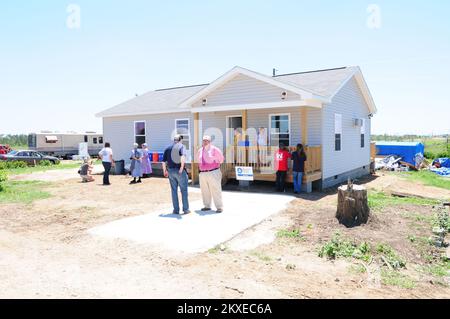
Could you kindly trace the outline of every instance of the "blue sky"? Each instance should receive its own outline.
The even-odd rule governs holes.
[[[153,89],[210,82],[236,65],[267,74],[275,67],[282,73],[355,65],[361,67],[379,110],[373,121],[373,133],[450,133],[450,21],[449,17],[450,1],[366,1],[360,0],[328,1],[232,1],[148,1],[22,0],[0,2],[0,133],[27,133],[41,130],[80,131],[91,130],[102,131],[101,119],[94,117],[95,113]],[[377,4],[381,11],[381,24],[379,29],[368,28],[367,21],[370,15],[367,11],[369,4]],[[68,28],[66,22],[69,16],[66,8],[73,3],[81,9],[79,29]]]

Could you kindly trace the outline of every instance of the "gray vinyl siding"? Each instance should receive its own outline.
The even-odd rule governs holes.
[[[199,114],[200,125],[199,129],[200,133],[199,135],[210,135],[213,140],[213,144],[218,147],[223,151],[226,145],[226,116],[240,116],[242,112],[238,111],[227,111],[225,112],[207,112]]]
[[[238,75],[233,79],[214,91],[211,95],[207,96],[207,106],[214,106],[233,105],[255,103],[267,103],[271,102],[282,101],[281,94],[284,90],[288,93],[285,101],[299,100],[301,99],[300,95],[269,84],[243,75]],[[202,106],[202,98],[193,105],[195,107]]]
[[[307,144],[311,146],[317,146],[322,144],[322,111],[321,109],[313,108],[308,108],[307,112],[308,112],[307,118],[308,132],[308,142]]]
[[[247,114],[248,122],[248,129],[254,129],[254,139],[251,138],[252,144],[255,144],[256,136],[259,127],[263,127],[269,130],[269,114],[290,114],[290,135],[291,145],[295,145],[302,142],[300,107],[289,107],[291,108],[261,109],[248,110]],[[212,112],[200,113],[199,117],[201,121],[200,124],[200,130],[201,134],[213,135],[213,138],[216,140],[215,145],[224,149],[226,141],[226,116],[240,116],[243,114],[239,111],[228,111],[226,112]],[[321,109],[310,109],[308,111],[308,145],[321,145]],[[220,138],[223,142],[218,142]]]
[[[193,115],[189,112],[184,113],[178,113],[151,115],[137,116],[117,117],[103,118],[104,142],[110,142],[114,153],[115,160],[124,160],[129,161],[129,154],[132,148],[134,141],[134,121],[146,121],[146,142],[150,150],[156,152],[162,152],[171,142],[175,127],[175,119],[182,119],[186,118],[190,120],[191,152],[193,148]]]
[[[371,124],[368,116],[370,112],[354,78],[346,84],[334,98],[332,103],[323,107],[322,112],[322,118],[323,126],[322,130],[323,158],[322,162],[323,172],[323,179],[325,179],[358,169],[364,166],[368,167],[370,163],[370,136]],[[342,114],[342,144],[341,151],[335,151],[335,113]],[[361,149],[360,140],[360,127],[353,126],[353,118],[361,118],[365,119],[366,126],[365,141],[365,147]]]

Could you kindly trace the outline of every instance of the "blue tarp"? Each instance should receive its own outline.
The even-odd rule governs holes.
[[[422,143],[414,142],[376,142],[377,151],[377,155],[382,155],[386,156],[391,155],[396,155],[402,157],[402,161],[403,161],[415,166],[416,165],[415,158],[416,154],[421,154],[423,157],[424,151],[424,146]]]
[[[435,160],[434,160],[432,165],[435,165],[435,163],[439,163],[440,165],[440,167],[449,168],[450,168],[450,158],[439,158]]]
[[[450,168],[444,167],[440,167],[442,168],[435,168],[429,169],[433,172],[437,174],[445,177],[449,177],[450,179]]]

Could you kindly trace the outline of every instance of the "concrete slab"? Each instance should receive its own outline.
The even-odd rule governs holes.
[[[90,229],[89,233],[93,235],[111,239],[124,239],[142,243],[155,244],[164,249],[186,252],[202,252],[214,247],[232,238],[244,230],[260,222],[266,218],[283,210],[294,197],[288,195],[244,193],[238,192],[224,192],[223,197],[225,208],[223,213],[218,214],[214,211],[206,212],[201,212],[202,205],[201,201],[190,203],[192,213],[188,215],[170,215],[171,207],[163,211],[159,211],[140,216],[120,220]]]

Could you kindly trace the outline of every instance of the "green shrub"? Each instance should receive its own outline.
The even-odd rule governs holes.
[[[331,240],[327,242],[320,248],[319,253],[319,257],[326,257],[329,259],[335,259],[339,257],[351,257],[367,261],[371,258],[370,251],[371,249],[369,244],[365,242],[361,243],[359,246],[356,244],[347,240],[341,239],[340,233],[336,232]]]
[[[10,161],[6,162],[0,162],[0,170],[14,169],[19,168],[24,168],[28,166],[29,165],[25,162],[21,161]]]
[[[48,160],[43,160],[39,162],[38,165],[41,166],[51,166],[52,164],[53,163]]]
[[[406,266],[406,262],[400,257],[397,254],[394,249],[390,246],[386,244],[379,244],[376,246],[376,250],[382,257],[383,255],[385,263],[386,262],[394,269],[404,268]]]
[[[3,191],[5,187],[4,184],[7,181],[8,177],[7,173],[3,170],[0,170],[0,191]]]

